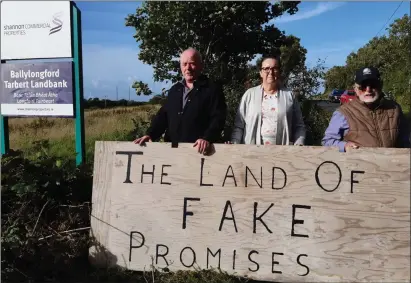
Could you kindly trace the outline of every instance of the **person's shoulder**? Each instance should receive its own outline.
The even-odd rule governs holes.
[[[291,95],[295,94],[294,93],[291,88],[285,87],[281,87],[280,90],[281,92],[286,93]]]
[[[389,108],[395,108],[401,111],[402,111],[401,105],[399,103],[394,100],[393,99],[383,98],[384,100],[384,104]]]
[[[336,110],[336,111],[340,111],[338,112],[342,113],[346,110],[352,108],[354,104],[350,102],[352,102],[353,101],[346,103],[340,105]]]
[[[178,82],[174,82],[170,87],[168,91],[169,92],[174,91],[176,89],[183,87],[183,85],[182,81],[176,81]]]
[[[338,108],[334,110],[331,116],[331,119],[334,120],[338,120],[342,121],[347,119],[346,118],[343,111],[345,111],[341,108],[344,106],[345,108],[347,104],[344,104],[338,107]]]
[[[246,93],[251,93],[255,92],[259,91],[257,92],[261,91],[261,85],[256,85],[258,86],[251,87],[246,90]]]
[[[295,92],[291,89],[287,87],[281,87],[280,90],[281,94],[287,96],[292,99],[296,99],[296,97]]]
[[[247,89],[246,90],[242,96],[242,100],[250,100],[255,94],[260,93],[261,93],[261,85],[256,85],[258,86],[251,87]]]

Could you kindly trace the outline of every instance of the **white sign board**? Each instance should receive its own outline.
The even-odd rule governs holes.
[[[63,58],[72,57],[71,38],[71,30],[70,1],[1,1],[1,60],[26,59]]]

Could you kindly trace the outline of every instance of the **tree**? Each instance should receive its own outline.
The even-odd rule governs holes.
[[[311,69],[304,65],[300,66],[294,72],[289,75],[287,82],[287,86],[294,91],[300,101],[311,98],[310,97],[318,94],[319,89],[323,84],[323,80],[325,76],[325,69],[323,60],[319,59],[316,64]]]
[[[281,77],[286,85],[292,73],[295,73],[304,68],[305,64],[307,50],[300,45],[300,39],[294,36],[290,35],[285,37],[283,43],[280,47],[280,51],[279,52],[280,56],[281,68]],[[252,65],[250,64],[247,69],[247,80],[248,86],[256,85],[261,83],[260,72],[260,67],[262,63],[263,56],[256,60],[256,64]]]
[[[347,88],[353,86],[354,73],[356,69],[366,66],[373,66],[379,68],[384,83],[383,87],[383,91],[387,93],[392,93],[394,98],[404,109],[409,110],[411,102],[411,92],[410,88],[411,84],[411,67],[409,50],[411,40],[410,35],[411,17],[405,14],[404,16],[395,20],[387,30],[389,31],[387,36],[375,37],[357,51],[350,54],[347,57],[345,66],[337,66],[330,69],[326,74],[326,89],[329,90],[333,88]]]
[[[342,66],[334,66],[327,71],[325,75],[325,88],[328,92],[329,91],[333,89],[345,89],[349,87],[349,80],[347,79],[348,71],[347,73],[347,68]],[[351,84],[352,86],[352,81]]]
[[[136,93],[138,96],[143,95],[151,95],[152,93],[152,92],[148,86],[148,85],[144,83],[141,81],[137,81],[133,83],[132,88],[135,89]]]
[[[233,80],[243,81],[246,74],[247,63],[258,54],[276,53],[280,52],[280,46],[287,43],[287,37],[269,21],[285,13],[293,14],[298,11],[297,5],[301,2],[282,2],[272,3],[268,1],[258,2],[230,2],[214,1],[202,2],[198,1],[186,2],[157,2],[147,1],[133,14],[128,15],[125,25],[136,29],[134,37],[140,45],[139,59],[143,62],[152,65],[154,69],[154,77],[155,81],[168,80],[175,82],[180,78],[179,69],[179,53],[189,47],[195,48],[201,52],[205,66],[205,73],[214,79],[229,82]]]

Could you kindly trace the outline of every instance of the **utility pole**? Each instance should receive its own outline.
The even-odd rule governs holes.
[[[118,87],[116,84],[116,99],[118,102]]]
[[[131,87],[130,86],[128,92],[129,90],[129,103],[130,101],[130,91]]]

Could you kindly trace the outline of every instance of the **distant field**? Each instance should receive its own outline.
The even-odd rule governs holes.
[[[10,148],[15,150],[19,149],[25,151],[28,156],[32,155],[33,142],[44,140],[48,140],[50,145],[50,154],[56,156],[62,157],[75,158],[75,152],[74,119],[60,118],[13,118],[9,119],[10,139]],[[128,140],[131,138],[130,134],[135,128],[133,118],[139,121],[147,122],[150,116],[158,110],[159,105],[142,105],[144,106],[126,107],[120,107],[108,109],[86,110],[85,116],[86,155],[89,160],[93,158],[94,144],[96,140]]]

